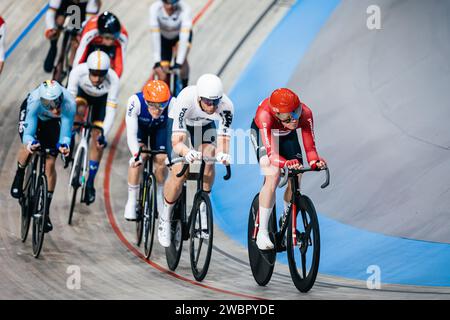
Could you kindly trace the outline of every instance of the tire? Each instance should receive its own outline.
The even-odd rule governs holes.
[[[276,249],[263,251],[258,248],[256,243],[256,239],[253,239],[253,235],[256,216],[259,209],[259,192],[253,199],[249,214],[248,225],[248,234],[247,238],[248,242],[248,249],[249,261],[253,277],[258,284],[258,285],[263,286],[267,285],[272,276],[276,260]],[[271,239],[275,244],[275,234],[277,230],[276,221],[276,212],[274,207],[269,223],[269,231]]]
[[[302,292],[308,292],[314,284],[318,272],[320,256],[320,234],[317,216],[313,203],[308,197],[302,195],[300,199],[300,206],[297,206],[297,213],[291,210],[291,214],[295,214],[297,223],[296,232],[297,240],[300,246],[294,246],[293,240],[292,223],[292,219],[290,216],[287,235],[287,253],[291,277],[297,289]],[[300,267],[301,272],[298,271]],[[307,229],[309,236],[307,235]]]
[[[137,215],[136,226],[136,247],[140,247],[142,241],[143,235],[144,223],[143,214],[145,205],[144,204],[145,199],[144,198],[144,188],[146,188],[145,179],[145,172],[144,174],[144,178],[140,184],[139,192],[139,196],[136,209],[137,210],[136,215]]]
[[[150,258],[153,246],[155,230],[156,214],[157,210],[156,199],[157,196],[155,178],[153,174],[151,174],[148,181],[147,187],[147,191],[146,204],[144,208],[143,222],[144,230],[144,253],[146,258],[148,259]]]
[[[73,166],[74,173],[72,177],[72,181],[70,181],[71,199],[71,205],[70,203],[69,213],[68,224],[71,225],[72,223],[73,216],[74,210],[76,203],[77,192],[81,185],[80,181],[82,172],[82,167],[84,156],[85,149],[82,149],[79,154],[77,159],[73,162]]]
[[[32,214],[31,209],[33,206],[32,202],[33,198],[33,194],[35,181],[35,176],[32,176],[32,164],[28,164],[25,175],[26,187],[25,185],[24,195],[20,201],[21,209],[21,241],[24,242],[26,241],[28,235]]]
[[[172,215],[171,224],[171,243],[169,247],[165,248],[166,259],[168,267],[171,271],[175,271],[179,263],[181,255],[183,244],[183,228],[184,218],[183,220],[184,212],[184,206],[179,199],[176,204],[173,211]]]
[[[42,247],[44,239],[44,226],[45,220],[47,213],[47,205],[48,207],[47,199],[48,187],[46,175],[42,175],[38,177],[37,187],[37,191],[35,195],[33,210],[33,224],[32,241],[33,255],[36,259],[39,257]]]
[[[208,195],[202,191],[196,199],[192,211],[190,230],[190,259],[192,272],[196,281],[202,281],[205,277],[208,271],[212,254],[213,242],[213,232],[214,228],[211,202]],[[206,217],[207,221],[206,226],[208,237],[204,238],[201,237],[202,233],[205,229],[204,221],[201,220],[200,208],[203,203],[206,210]]]

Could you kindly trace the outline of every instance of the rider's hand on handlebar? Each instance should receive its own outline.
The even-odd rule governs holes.
[[[193,163],[196,160],[201,160],[202,158],[202,153],[197,151],[193,149],[192,149],[184,156],[185,160],[189,163]]]
[[[57,29],[49,29],[45,31],[45,37],[50,40],[54,40],[57,37],[58,31]]]
[[[138,159],[137,158],[137,162],[136,160],[137,154],[136,154],[130,158],[129,163],[130,167],[135,168],[136,168],[143,164],[143,161],[140,155]]]
[[[325,160],[326,159],[320,158],[321,159],[317,160],[310,161],[310,166],[312,169],[316,169],[316,168],[320,170],[325,168],[327,165],[327,164]]]
[[[40,146],[40,142],[36,140],[32,141],[30,141],[27,146],[28,147],[26,147],[29,153],[33,154]]]
[[[285,165],[288,169],[293,170],[298,170],[302,169],[303,166],[302,165],[298,159],[294,159],[292,160],[288,160]]]
[[[224,165],[229,165],[231,160],[231,156],[228,154],[221,152],[219,152],[216,156],[216,158],[217,162],[222,163]]]
[[[65,157],[67,157],[69,155],[70,151],[70,147],[66,144],[62,144],[58,143],[57,146],[58,151]]]
[[[97,146],[103,148],[103,149],[107,147],[107,141],[105,136],[103,135],[102,135],[98,137],[97,142]]]
[[[161,62],[156,62],[153,67],[154,70],[160,68],[158,69],[162,69]]]

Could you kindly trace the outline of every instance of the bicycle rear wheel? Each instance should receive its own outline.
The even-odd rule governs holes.
[[[44,226],[47,213],[48,215],[47,208],[48,205],[47,200],[48,187],[46,175],[41,175],[38,179],[37,186],[37,190],[34,201],[33,220],[32,245],[34,258],[38,258],[41,251],[44,239]]]
[[[24,196],[20,199],[21,211],[21,241],[24,242],[26,241],[28,234],[31,220],[33,203],[32,201],[33,199],[34,184],[35,179],[32,172],[32,166],[31,164],[27,166],[25,175],[26,187],[25,185]]]
[[[318,272],[320,256],[320,237],[319,226],[316,212],[312,201],[307,197],[302,195],[298,206],[296,212],[291,210],[291,215],[295,215],[296,222],[295,241],[293,235],[293,219],[290,215],[287,237],[287,251],[289,266],[291,277],[297,289],[302,292],[308,292],[314,284]]]
[[[213,218],[211,202],[208,195],[203,191],[196,199],[192,212],[190,230],[190,257],[191,267],[194,277],[198,281],[202,281],[205,277],[208,271],[212,252],[213,242]]]
[[[183,212],[184,208],[180,201],[178,201],[175,206],[173,210],[171,222],[171,243],[169,247],[165,248],[165,251],[167,264],[170,270],[173,271],[177,268],[181,255],[183,243],[183,225],[184,221],[183,216]]]
[[[147,259],[149,259],[151,255],[153,244],[154,238],[157,206],[156,205],[156,183],[155,178],[152,173],[149,177],[147,187],[146,194],[146,203],[144,207],[143,223],[144,235],[144,252]]]
[[[259,208],[259,192],[254,198],[250,210],[248,222],[248,234],[247,238],[248,242],[248,249],[249,261],[254,279],[261,286],[265,286],[270,281],[274,268],[276,260],[276,250],[260,250],[257,246],[256,239],[253,239],[253,234],[255,226],[255,221]],[[276,220],[276,212],[274,207],[269,222],[269,231],[271,239],[275,243],[274,235],[277,231]]]
[[[84,156],[85,149],[82,149],[79,154],[77,159],[73,162],[73,171],[72,178],[70,182],[71,198],[71,206],[70,204],[68,223],[71,226],[72,222],[74,210],[76,203],[77,192],[80,187],[81,187],[82,171],[82,167]]]

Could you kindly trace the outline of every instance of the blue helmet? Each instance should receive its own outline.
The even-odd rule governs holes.
[[[61,85],[57,81],[51,80],[47,80],[42,83],[39,88],[39,94],[41,102],[44,107],[48,109],[55,109],[60,108],[63,101],[63,91]]]

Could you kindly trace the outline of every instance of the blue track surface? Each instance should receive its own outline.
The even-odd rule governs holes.
[[[321,231],[321,242],[322,246],[320,268],[321,273],[362,280],[366,280],[369,276],[366,270],[370,265],[376,265],[381,269],[381,282],[410,285],[443,286],[450,286],[450,245],[411,240],[382,235],[355,228],[338,222],[321,214],[319,218]],[[340,0],[299,0],[265,41],[237,82],[230,95],[235,105],[236,116],[233,122],[234,128],[247,130],[250,126],[251,120],[260,101],[269,96],[273,89],[287,85],[294,71],[323,26],[339,4]],[[250,143],[246,143],[245,152],[235,144],[235,162],[242,163],[243,158],[254,164],[234,164],[233,169],[233,178],[227,183],[217,177],[213,195],[213,201],[215,220],[228,236],[246,246],[247,222],[250,204],[255,194],[259,191],[262,181]],[[281,192],[278,192],[277,203],[282,204]],[[286,262],[286,256],[280,255],[279,261]],[[320,212],[320,203],[316,203],[316,209]]]

